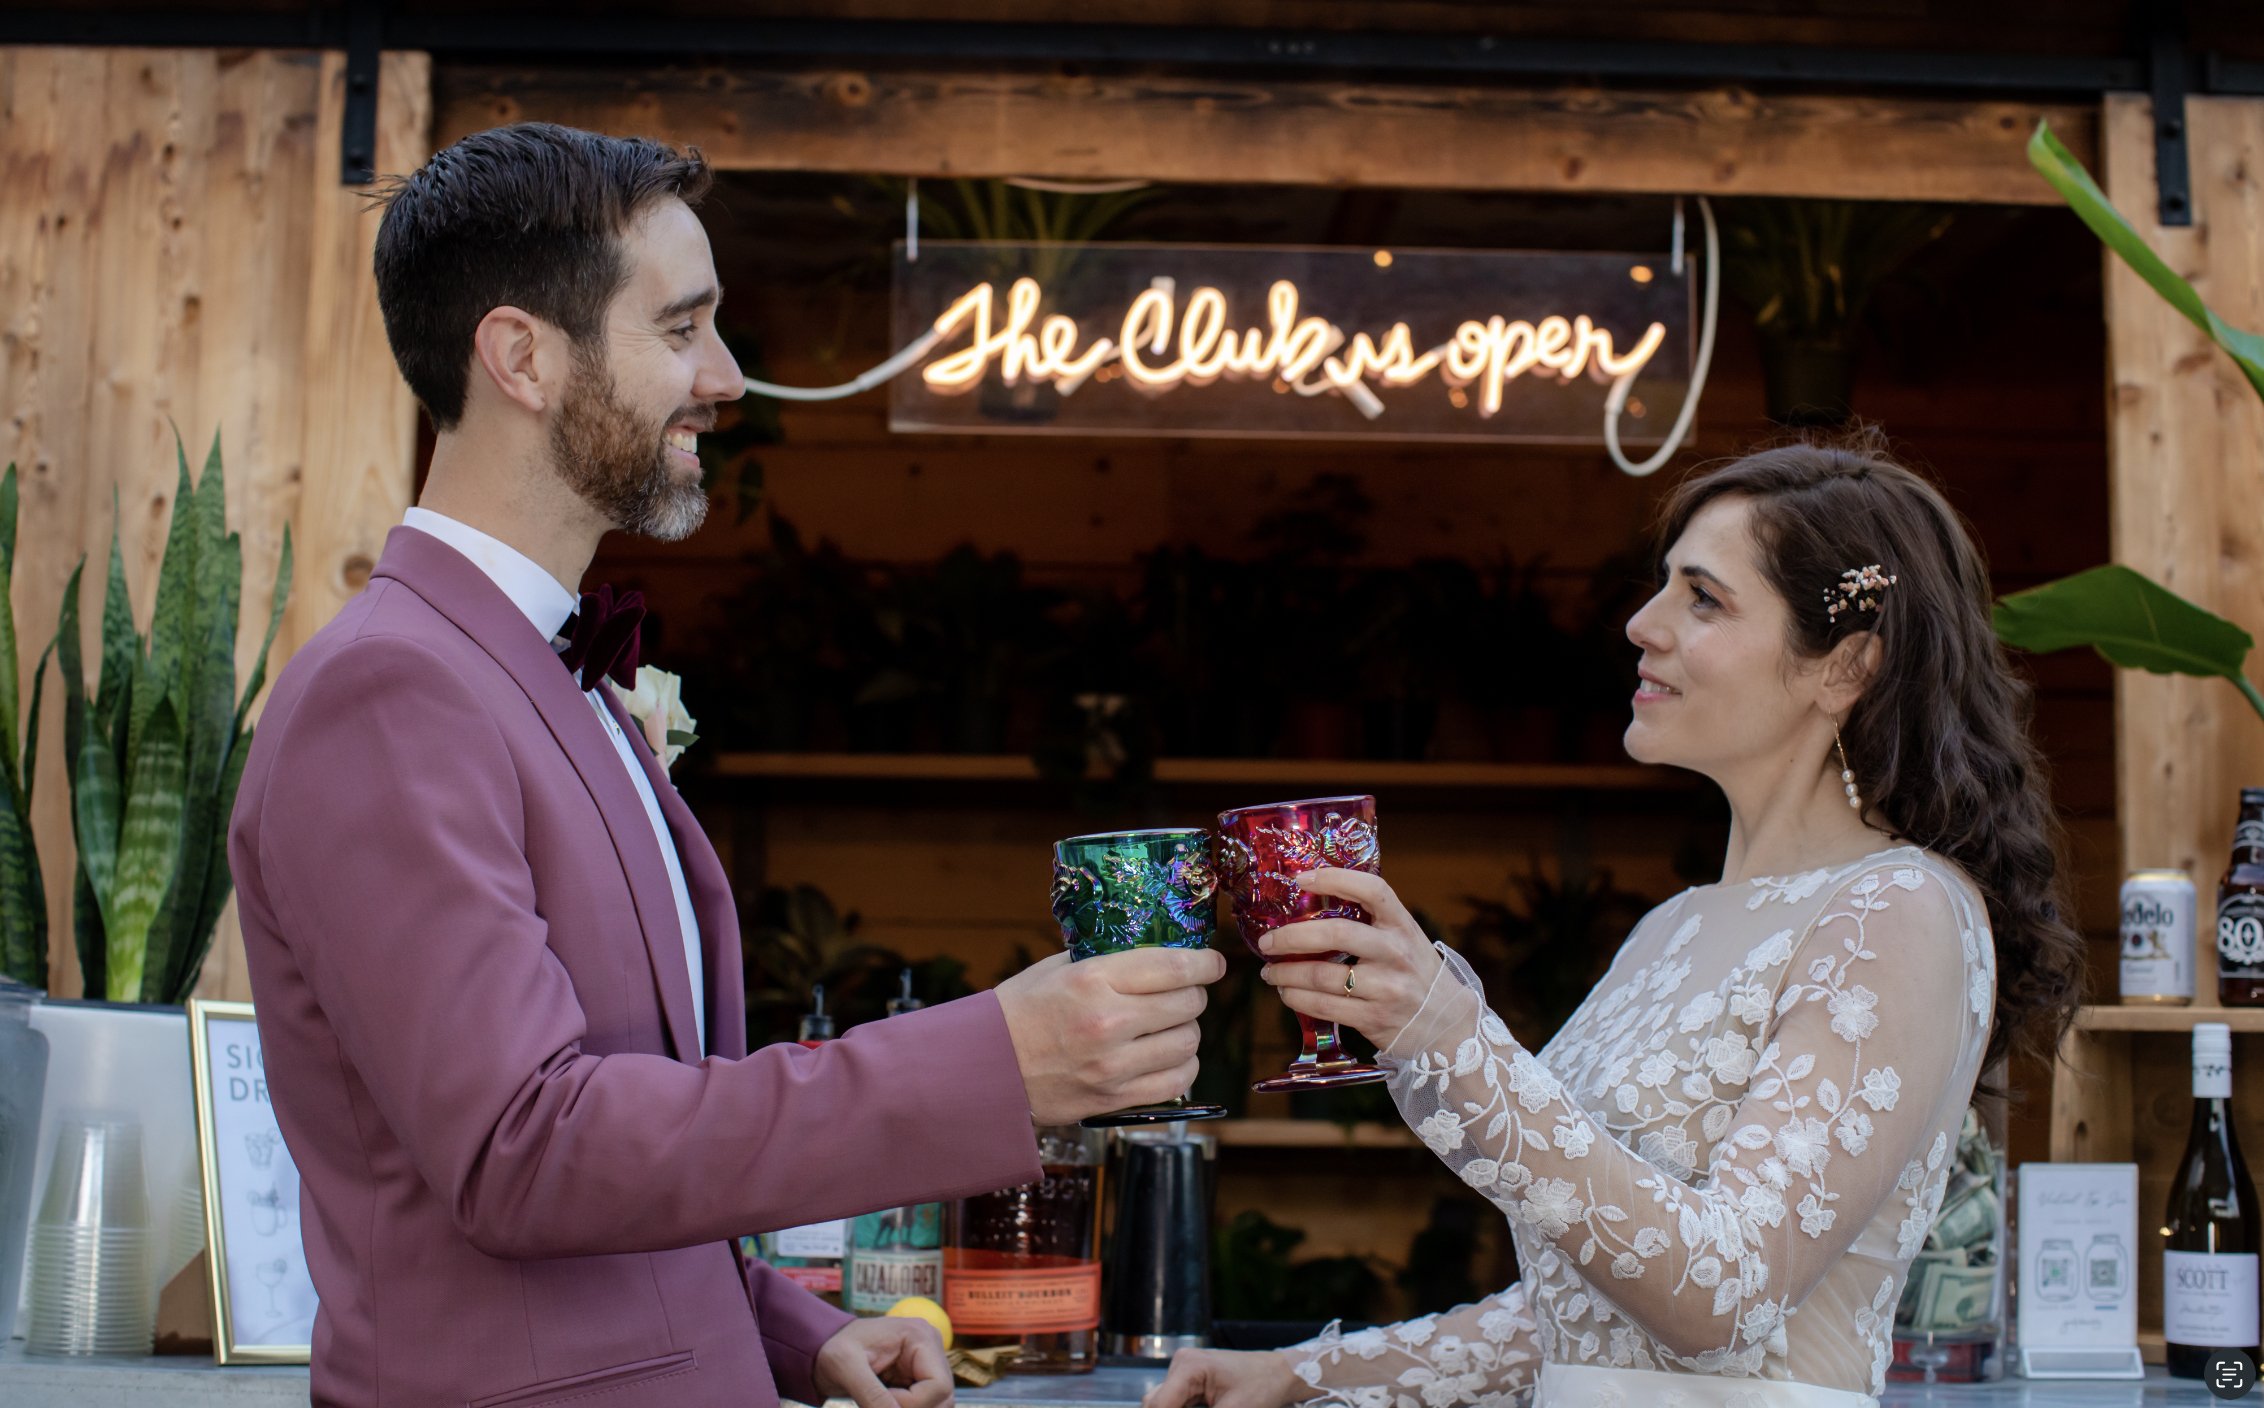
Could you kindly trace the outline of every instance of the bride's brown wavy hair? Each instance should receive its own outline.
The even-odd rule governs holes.
[[[1877,669],[1840,731],[1866,806],[1901,837],[1958,863],[1984,895],[1997,955],[1996,1000],[1984,1069],[2010,1053],[2050,1056],[2075,1013],[2085,965],[2084,942],[2070,924],[2060,872],[2060,828],[2049,798],[2046,771],[2028,730],[2032,691],[2012,667],[1991,626],[1992,593],[1984,559],[1963,519],[1933,484],[1892,457],[1883,434],[1868,427],[1839,438],[1782,444],[1694,474],[1677,487],[1662,507],[1658,561],[1705,504],[1732,495],[1747,498],[1763,571],[1789,606],[1791,648],[1799,657],[1820,658],[1852,634],[1875,632],[1882,651]],[[1873,564],[1896,579],[1872,611],[1826,612],[1826,594],[1847,570]]]

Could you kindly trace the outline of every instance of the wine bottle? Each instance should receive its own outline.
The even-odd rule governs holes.
[[[901,1299],[917,1295],[940,1303],[943,1299],[943,1205],[931,1201],[858,1216],[850,1223],[844,1270],[844,1308],[863,1316],[883,1315]],[[900,973],[900,992],[885,1003],[886,1016],[891,1018],[923,1009],[924,1004],[913,994],[913,973],[908,967]]]
[[[2164,1315],[2168,1370],[2174,1377],[2202,1378],[2214,1351],[2237,1347],[2254,1355],[2259,1344],[2258,1258],[2260,1222],[2255,1190],[2238,1145],[2231,1118],[2231,1042],[2228,1024],[2196,1023],[2193,1029],[2193,1113],[2189,1141],[2172,1184],[2165,1225]]]
[[[837,1219],[767,1233],[757,1240],[758,1251],[780,1274],[838,1308],[844,1304],[844,1268],[849,1219]],[[827,1012],[824,986],[819,984],[812,987],[812,1008],[799,1022],[797,1044],[806,1049],[816,1050],[835,1037],[835,1022]]]

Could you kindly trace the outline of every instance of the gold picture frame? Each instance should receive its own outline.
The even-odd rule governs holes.
[[[309,1364],[315,1299],[298,1230],[298,1177],[269,1109],[253,1005],[193,998],[188,1006],[199,1162],[205,1208],[207,1265],[212,1298],[215,1360],[221,1365]]]

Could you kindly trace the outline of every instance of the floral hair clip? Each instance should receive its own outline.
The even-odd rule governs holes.
[[[1841,573],[1842,579],[1836,586],[1824,590],[1828,618],[1835,620],[1843,610],[1852,609],[1875,612],[1885,589],[1896,584],[1898,576],[1884,574],[1879,564],[1858,568]]]

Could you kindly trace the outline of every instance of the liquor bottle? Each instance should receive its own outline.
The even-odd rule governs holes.
[[[2197,1023],[2193,1029],[2193,1115],[2188,1144],[2173,1182],[2165,1223],[2164,1323],[2169,1373],[2184,1378],[2202,1378],[2213,1351],[2239,1347],[2254,1355],[2259,1343],[2258,1260],[2260,1223],[2255,1191],[2235,1136],[2231,1116],[2231,1030],[2223,1023]]]
[[[839,1308],[843,1303],[843,1271],[849,1220],[837,1219],[763,1234],[758,1240],[758,1253],[785,1277]],[[825,1008],[825,991],[822,984],[812,986],[812,1009],[799,1022],[797,1045],[815,1050],[835,1037],[835,1025]]]
[[[2220,1004],[2227,1006],[2264,1006],[2264,788],[2243,788],[2229,866],[2219,886],[2217,909],[2217,945]]]
[[[947,1220],[944,1257],[945,1303],[958,1343],[972,1349],[1014,1345],[1021,1354],[1007,1366],[1016,1373],[1085,1373],[1097,1368],[1100,1349],[1101,1295],[1098,1241],[1103,1147],[1099,1132],[1068,1126],[1038,1129],[1043,1177],[1035,1182],[955,1202]]]
[[[931,1202],[857,1216],[850,1224],[845,1271],[845,1308],[859,1315],[880,1316],[900,1300],[910,1295],[943,1302],[943,1205]],[[886,1002],[887,1017],[920,1010],[924,1004],[913,994],[910,968],[900,974],[900,993]]]

